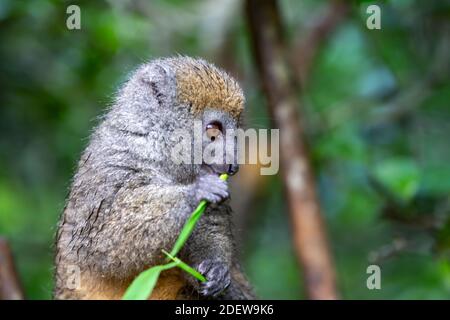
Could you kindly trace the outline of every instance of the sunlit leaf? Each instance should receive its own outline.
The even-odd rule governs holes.
[[[415,162],[410,159],[404,158],[396,158],[385,160],[375,167],[374,173],[376,178],[383,184],[396,196],[400,199],[407,201],[413,197],[419,188],[420,172]]]

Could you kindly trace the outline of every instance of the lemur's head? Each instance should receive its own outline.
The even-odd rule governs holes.
[[[201,165],[205,166],[218,173],[235,173],[238,168],[236,161],[236,139],[226,139],[228,131],[232,132],[240,127],[245,98],[239,85],[228,73],[201,59],[195,59],[187,57],[178,57],[155,60],[141,66],[132,76],[119,93],[116,103],[107,117],[107,121],[110,127],[116,128],[121,134],[122,147],[142,158],[150,160],[154,163],[172,161],[174,146],[180,143],[180,132],[183,131],[192,138],[201,130],[202,150],[208,150],[205,154],[215,155],[221,148],[223,157],[202,158]],[[185,170],[192,172],[198,172],[200,165],[194,157],[194,153],[199,151],[191,142],[191,159],[194,164],[183,164],[171,167],[174,171]],[[233,152],[234,156],[232,163],[226,153]]]

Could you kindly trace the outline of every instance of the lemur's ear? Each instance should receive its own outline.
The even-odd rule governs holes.
[[[156,61],[144,67],[142,74],[141,80],[149,87],[151,94],[156,100],[160,106],[162,106],[175,100],[176,98],[176,77],[175,73],[166,66],[158,61]]]

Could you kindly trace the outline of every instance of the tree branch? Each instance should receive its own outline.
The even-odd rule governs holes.
[[[350,11],[350,2],[343,0],[334,0],[329,3],[326,14],[315,23],[306,33],[306,37],[300,37],[295,44],[292,51],[293,55],[291,57],[295,71],[295,75],[300,84],[304,85],[309,76],[309,72],[316,56],[322,45],[330,35],[344,19]]]
[[[326,233],[321,216],[319,204],[317,198],[313,176],[303,136],[303,130],[299,121],[297,111],[298,107],[292,79],[290,74],[283,42],[280,17],[275,0],[262,1],[254,0],[247,0],[246,8],[256,63],[261,76],[261,80],[275,128],[280,128],[280,154],[284,185],[293,227],[294,247],[303,270],[307,295],[311,299],[336,299],[338,295],[335,282],[335,272],[326,237]]]
[[[18,279],[16,271],[14,266],[12,254],[8,244],[5,239],[0,238],[0,300],[20,300],[24,299],[24,295]]]

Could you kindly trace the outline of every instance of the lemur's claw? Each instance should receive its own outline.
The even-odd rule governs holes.
[[[204,275],[207,279],[207,281],[200,284],[199,292],[203,295],[206,296],[216,297],[225,290],[227,289],[230,284],[231,280],[229,269],[229,267],[220,260],[205,260],[198,266],[198,271]]]

